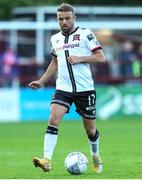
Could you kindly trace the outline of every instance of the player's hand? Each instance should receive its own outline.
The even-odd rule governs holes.
[[[40,81],[33,81],[31,82],[27,85],[31,88],[36,90],[37,89],[41,88],[43,85]]]
[[[72,64],[76,64],[81,62],[81,57],[75,56],[70,56],[67,58],[69,63]]]

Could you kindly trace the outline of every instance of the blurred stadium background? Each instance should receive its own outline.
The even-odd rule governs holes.
[[[50,39],[51,35],[60,30],[56,21],[56,15],[57,1],[16,1],[9,1],[9,5],[4,1],[0,0],[1,9],[0,20],[0,124],[1,127],[0,132],[1,141],[6,134],[5,130],[15,134],[14,139],[19,132],[17,127],[22,131],[21,127],[16,123],[15,130],[12,122],[28,122],[31,129],[38,128],[39,124],[33,125],[28,121],[47,121],[49,116],[49,110],[51,98],[55,88],[55,84],[56,74],[50,82],[43,88],[37,91],[32,90],[27,87],[28,83],[39,78],[48,66],[51,60],[50,51]],[[141,1],[116,1],[115,4],[110,0],[107,4],[103,1],[81,1],[71,1],[74,5],[77,17],[76,24],[83,28],[90,28],[96,35],[102,46],[107,59],[106,64],[98,64],[92,65],[92,75],[95,81],[95,85],[97,90],[97,117],[99,121],[107,121],[109,128],[106,130],[103,122],[99,124],[100,127],[106,136],[111,127],[115,129],[115,120],[113,126],[108,123],[116,119],[116,127],[120,125],[118,121],[126,121],[125,132],[120,128],[122,134],[127,134],[131,137],[133,129],[140,133],[141,121],[140,122],[135,130],[135,120],[142,120],[142,5]],[[75,112],[73,106],[71,112],[64,117],[64,120],[79,120],[80,118]],[[124,176],[119,174],[121,178],[141,177],[133,173],[134,176]],[[1,143],[2,154],[6,149]],[[127,125],[127,120],[134,120],[132,125],[129,121]],[[113,178],[113,176],[110,175],[106,176],[102,176],[102,178],[110,177]],[[8,177],[6,171],[2,178]],[[10,124],[13,130],[10,130],[10,126],[4,126]],[[9,178],[17,176],[12,174]],[[116,142],[113,140],[112,146]],[[1,154],[1,158],[6,156]],[[40,124],[40,127],[44,126]],[[31,177],[27,175],[27,178]],[[135,140],[136,143],[137,136]],[[18,177],[23,177],[19,175]]]
[[[30,90],[27,86],[30,81],[38,79],[43,73],[48,66],[51,60],[50,51],[50,39],[51,35],[59,30],[56,20],[56,12],[57,6],[41,6],[39,7],[17,7],[12,9],[11,16],[12,20],[7,22],[3,21],[0,22],[0,115],[0,122],[10,121],[33,120],[47,120],[49,115],[49,107],[52,93],[54,91],[56,75],[52,79],[45,88],[37,92]],[[96,64],[92,66],[92,75],[95,80],[95,84],[98,94],[98,105],[98,118],[104,120],[121,115],[124,116],[130,116],[141,117],[142,113],[142,87],[141,89],[142,78],[142,7],[122,7],[118,6],[114,7],[110,6],[87,6],[75,5],[75,8],[77,17],[77,24],[81,27],[91,28],[101,43],[107,59],[106,64]],[[72,111],[70,115],[66,116],[66,119],[76,119],[79,117]]]

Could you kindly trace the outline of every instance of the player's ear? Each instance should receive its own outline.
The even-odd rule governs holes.
[[[58,21],[59,19],[59,12],[57,12],[56,17]]]
[[[76,20],[76,15],[74,15],[74,20]]]

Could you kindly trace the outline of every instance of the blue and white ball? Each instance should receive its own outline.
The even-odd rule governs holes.
[[[69,154],[66,157],[64,162],[65,168],[70,174],[74,175],[78,175],[84,173],[86,170],[87,172],[88,161],[87,157],[84,154],[80,152],[73,152]]]

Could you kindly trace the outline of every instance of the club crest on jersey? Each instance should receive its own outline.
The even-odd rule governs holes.
[[[80,41],[80,34],[77,34],[73,36],[73,41],[78,41],[76,40]]]
[[[89,34],[87,37],[90,42],[92,39],[94,39],[94,38],[93,34]]]

